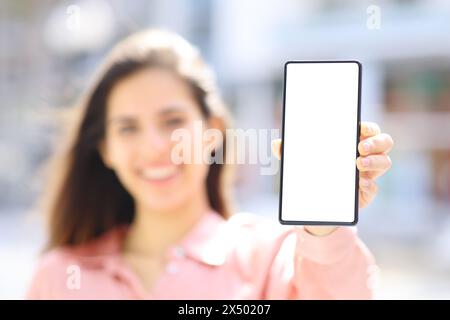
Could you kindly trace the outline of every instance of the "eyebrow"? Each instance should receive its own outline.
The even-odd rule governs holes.
[[[125,115],[121,115],[119,116],[113,117],[109,119],[107,119],[106,123],[108,124],[115,123],[119,123],[117,124],[124,123],[132,123],[136,120],[135,117]]]
[[[182,112],[184,112],[184,109],[179,105],[174,105],[176,104],[165,107],[164,109],[158,112],[158,115],[165,115],[173,113]]]
[[[116,115],[106,120],[107,124],[112,123],[131,123],[135,121],[137,117],[132,115]],[[158,112],[158,116],[164,116],[169,115],[175,113],[184,112],[183,108],[178,105],[171,105],[167,107],[165,107],[160,111]]]

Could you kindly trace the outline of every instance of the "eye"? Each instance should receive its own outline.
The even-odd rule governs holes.
[[[133,133],[137,131],[137,127],[134,125],[125,125],[118,128],[118,132],[121,134],[129,134]]]
[[[172,117],[174,118],[170,118],[166,120],[165,121],[165,125],[169,127],[178,127],[184,124],[184,119],[180,117]]]

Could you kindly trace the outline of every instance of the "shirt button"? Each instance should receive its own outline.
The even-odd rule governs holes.
[[[172,274],[174,274],[178,272],[179,270],[179,268],[173,263],[169,263],[166,268],[167,273]]]

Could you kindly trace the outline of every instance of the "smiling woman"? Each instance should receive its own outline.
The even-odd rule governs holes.
[[[114,226],[132,222],[134,215],[133,191],[145,198],[153,196],[152,190],[140,189],[139,181],[145,177],[143,186],[149,188],[166,173],[174,173],[175,169],[170,165],[167,152],[170,147],[168,138],[174,129],[188,125],[195,119],[207,120],[214,117],[220,129],[225,128],[229,120],[226,110],[218,95],[208,69],[201,60],[196,50],[180,38],[159,31],[135,34],[117,46],[108,57],[96,80],[78,108],[81,118],[74,128],[71,145],[65,154],[56,155],[55,161],[61,165],[59,170],[52,170],[53,177],[59,180],[50,185],[45,211],[50,214],[50,239],[48,248],[64,245],[76,245],[91,240]],[[218,164],[211,167],[207,179],[209,205],[224,217],[230,215],[225,196],[225,188],[221,187],[225,179],[224,165]],[[160,193],[152,197],[169,204],[175,199],[159,199]],[[113,171],[115,166],[129,166],[123,170]],[[155,148],[168,149],[162,156]],[[145,153],[138,158],[137,152]]]
[[[211,157],[217,152],[228,153],[225,131],[229,123],[228,113],[218,94],[211,71],[203,61],[197,50],[178,35],[162,31],[147,31],[130,36],[113,49],[78,109],[80,116],[74,127],[73,134],[61,153],[56,156],[44,209],[49,215],[49,241],[29,289],[28,298],[41,299],[254,299],[371,298],[374,259],[353,230],[345,227],[331,230],[274,225],[265,223],[253,215],[232,213],[230,200],[227,196],[229,168],[226,163],[174,163],[170,157],[175,143],[170,136],[178,128],[193,133],[196,123],[203,122],[202,130],[216,129],[222,133],[223,140],[192,140],[191,144],[199,144],[211,151]],[[279,155],[279,141],[274,143],[275,156]]]

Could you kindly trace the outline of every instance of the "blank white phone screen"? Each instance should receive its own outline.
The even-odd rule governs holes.
[[[286,63],[285,68],[283,131],[283,147],[280,196],[280,222],[284,224],[327,224],[331,225],[348,224],[357,224],[358,199],[357,189],[358,179],[356,164],[360,114],[360,81],[361,65],[355,61],[315,62],[300,62],[295,61]]]

